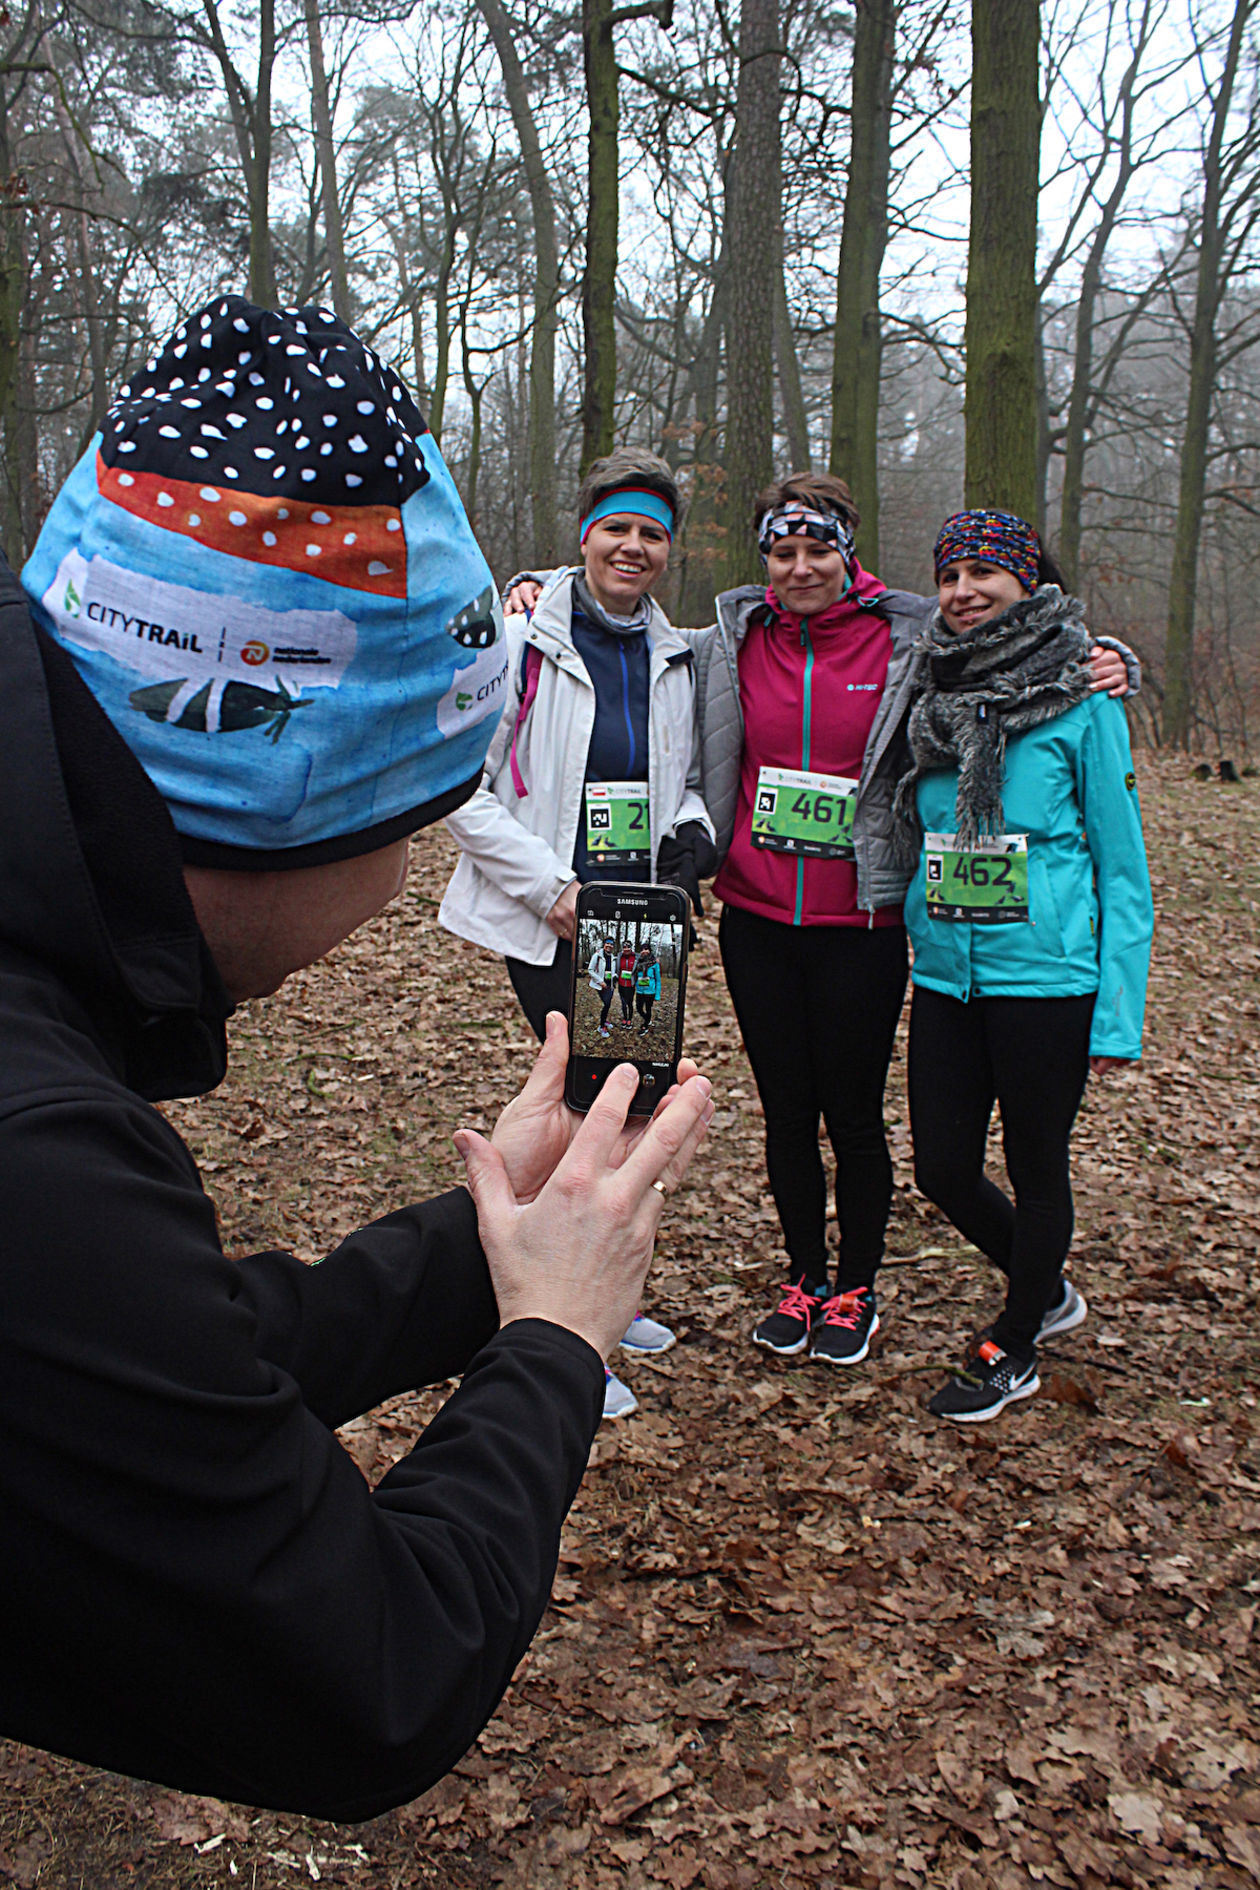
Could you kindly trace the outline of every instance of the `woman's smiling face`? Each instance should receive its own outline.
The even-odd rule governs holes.
[[[843,595],[849,581],[844,555],[834,546],[800,533],[775,539],[766,556],[768,580],[782,608],[789,614],[812,617],[827,609]]]
[[[664,573],[669,560],[670,538],[664,526],[653,519],[633,513],[613,513],[596,521],[587,533],[582,552],[586,583],[598,603],[615,616],[629,616],[648,588]]]
[[[957,634],[1000,614],[1010,606],[1030,594],[1015,575],[1004,567],[980,559],[960,558],[943,565],[937,577],[939,606],[948,629]]]

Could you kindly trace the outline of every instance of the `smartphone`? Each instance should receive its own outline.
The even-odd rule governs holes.
[[[630,1113],[649,1115],[675,1081],[682,1048],[690,915],[688,895],[674,886],[598,882],[583,886],[578,893],[569,1014],[570,1054],[566,1077],[566,1102],[576,1110],[588,1110],[611,1070],[626,1062],[636,1065],[641,1079]]]

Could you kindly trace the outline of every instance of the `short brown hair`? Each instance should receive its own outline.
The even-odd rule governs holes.
[[[674,530],[676,534],[682,511],[681,495],[674,473],[665,460],[647,450],[633,447],[618,447],[608,455],[592,463],[581,483],[577,504],[578,520],[584,519],[600,500],[621,488],[634,487],[659,494],[670,505],[674,518]]]
[[[848,485],[837,476],[824,472],[800,472],[788,474],[785,478],[762,489],[755,501],[752,526],[755,536],[765,512],[779,509],[795,500],[815,510],[837,514],[854,531],[860,523],[860,514]]]

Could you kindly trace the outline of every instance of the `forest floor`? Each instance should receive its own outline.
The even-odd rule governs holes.
[[[357,1828],[339,1828],[181,1797],[12,1746],[0,1746],[0,1875],[29,1890],[292,1885],[595,1887],[929,1886],[1142,1885],[1237,1890],[1260,1883],[1260,1429],[1256,1256],[1260,1209],[1260,782],[1198,784],[1182,763],[1145,760],[1140,767],[1159,918],[1145,1061],[1091,1088],[1077,1132],[1075,1277],[1092,1303],[1088,1324],[1043,1351],[1043,1393],[974,1433],[933,1423],[922,1400],[995,1301],[985,1269],[911,1186],[902,1045],[887,1091],[898,1178],[879,1337],[867,1366],[842,1374],[755,1352],[748,1330],[772,1303],[782,1268],[762,1164],[761,1117],[720,974],[711,916],[691,972],[687,1040],[719,1095],[713,1134],[665,1218],[647,1308],[675,1326],[681,1343],[660,1360],[614,1361],[641,1401],[637,1417],[602,1429],[567,1529],[551,1609],[499,1712],[457,1771],[416,1804]],[[500,964],[438,932],[435,909],[452,857],[441,832],[421,840],[407,896],[346,948],[237,1021],[230,1078],[211,1099],[171,1111],[199,1156],[229,1251],[285,1244],[312,1258],[365,1219],[458,1179],[451,1128],[491,1122],[533,1054]],[[402,1454],[447,1392],[406,1397],[347,1428],[345,1441],[370,1479]]]

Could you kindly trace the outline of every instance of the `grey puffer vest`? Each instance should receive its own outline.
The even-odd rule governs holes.
[[[912,873],[897,859],[894,843],[893,798],[898,780],[910,763],[904,729],[914,690],[917,638],[936,608],[936,598],[888,590],[867,605],[889,621],[893,645],[885,686],[865,750],[856,800],[853,831],[860,909],[867,911],[902,903]],[[737,655],[751,617],[765,602],[764,588],[750,584],[717,597],[718,623],[703,630],[683,632],[695,654],[696,704],[703,798],[713,821],[719,857],[724,859],[734,833],[745,722],[739,695]]]

